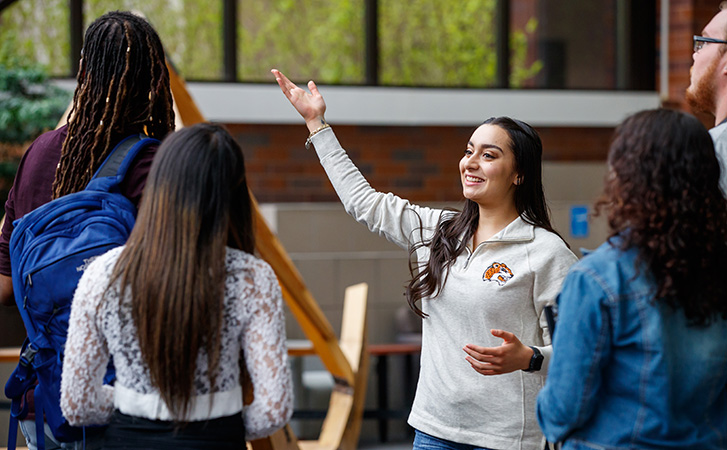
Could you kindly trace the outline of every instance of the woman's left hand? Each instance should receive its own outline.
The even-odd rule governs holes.
[[[490,330],[493,336],[503,339],[503,343],[497,347],[484,347],[471,344],[467,344],[463,349],[468,355],[465,359],[469,362],[474,370],[483,375],[496,375],[509,373],[517,370],[528,369],[534,351],[531,348],[522,344],[514,334],[503,330]]]

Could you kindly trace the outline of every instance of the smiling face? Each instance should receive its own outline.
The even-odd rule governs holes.
[[[505,205],[514,205],[514,193],[518,179],[518,175],[515,169],[515,157],[511,147],[511,141],[507,132],[498,126],[486,124],[477,128],[469,140],[464,155],[459,164],[464,197],[473,201],[482,207],[501,207]]]

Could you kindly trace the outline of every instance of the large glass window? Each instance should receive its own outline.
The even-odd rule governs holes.
[[[278,68],[294,79],[315,79],[323,83],[358,84],[364,82],[364,36],[363,23],[364,5],[363,0],[240,0],[238,4],[238,72],[240,79],[247,81],[271,81],[269,69]]]
[[[453,87],[494,87],[497,83],[497,58],[496,51],[497,37],[496,0],[464,0],[457,2],[445,0],[421,0],[414,2],[404,2],[396,0],[379,0],[380,79],[382,84],[391,85]],[[522,86],[540,71],[542,64],[539,60],[526,57],[533,54],[527,50],[533,41],[527,37],[532,36],[537,27],[537,21],[531,16],[510,31],[510,73],[509,82],[512,87]]]
[[[654,89],[656,0],[604,0],[598,3],[579,0],[419,0],[413,1],[387,0],[21,0],[0,13],[0,49],[47,66],[54,76],[71,76],[69,4],[83,4],[84,27],[110,9],[134,10],[143,13],[158,31],[171,60],[187,80],[270,82],[269,68],[278,67],[297,81],[312,79],[329,84],[379,84],[384,86],[565,89]],[[236,11],[236,20],[224,28],[223,8]]]
[[[0,13],[0,51],[5,55],[11,55],[27,62],[38,63],[46,67],[52,76],[68,76],[70,69],[70,33],[68,0],[25,0],[16,2]]]
[[[108,11],[120,10],[140,11],[150,22],[159,34],[168,57],[183,76],[188,79],[201,80],[219,80],[222,75],[222,7],[220,1],[190,0],[129,0],[109,2],[108,0],[84,0],[84,29],[94,20]]]
[[[578,0],[562,0],[555,2],[542,0],[540,1],[516,1],[512,3],[532,3],[531,11],[538,17],[538,27],[530,41],[531,54],[543,63],[543,68],[532,81],[529,87],[542,88],[575,89],[612,89],[616,87],[616,33],[615,0],[604,0],[597,2],[586,2]],[[511,14],[512,21],[523,21],[517,14]]]
[[[522,35],[527,41],[524,66],[528,67],[529,61],[543,65],[533,76],[524,82],[523,87],[546,89],[640,89],[653,90],[655,85],[656,40],[656,5],[654,0],[604,0],[597,2],[577,0],[511,0],[511,29],[526,29]],[[516,43],[521,37],[512,35],[511,64],[513,72],[517,71],[520,47]]]

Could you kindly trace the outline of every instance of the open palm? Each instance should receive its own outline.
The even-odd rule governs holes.
[[[323,119],[326,108],[325,102],[313,81],[309,81],[308,86],[310,93],[299,87],[288,79],[283,73],[273,68],[271,71],[275,77],[281,89],[290,102],[306,122],[309,127],[317,128],[323,123]]]

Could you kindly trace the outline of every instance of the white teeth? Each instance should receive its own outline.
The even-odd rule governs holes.
[[[465,177],[466,181],[475,182],[481,182],[485,181],[483,179],[467,175]]]

